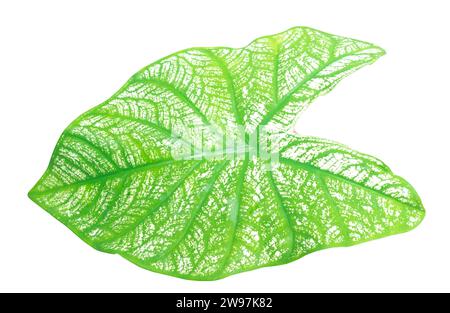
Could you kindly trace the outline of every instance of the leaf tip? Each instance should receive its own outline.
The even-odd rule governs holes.
[[[378,57],[381,57],[387,54],[386,50],[383,48],[379,46],[375,45],[373,45],[374,48]]]
[[[31,188],[27,194],[28,198],[34,202],[35,202],[36,184],[33,188]]]
[[[416,228],[422,223],[425,218],[427,214],[425,209],[423,205],[422,206],[422,202],[419,207],[417,209],[417,216],[415,222],[414,220],[411,227],[411,231],[412,230]]]
[[[41,183],[43,178],[41,178],[29,191],[27,194],[28,198],[37,204],[38,204],[37,200],[38,196],[39,193],[43,191],[42,190]]]

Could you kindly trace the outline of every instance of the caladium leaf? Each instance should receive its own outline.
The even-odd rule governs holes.
[[[98,250],[118,254],[146,269],[188,279],[210,280],[261,267],[290,262],[314,251],[331,247],[346,246],[410,230],[419,224],[424,216],[424,209],[414,189],[379,160],[326,140],[292,135],[286,132],[303,109],[318,96],[331,90],[342,78],[385,54],[382,49],[369,43],[328,34],[305,27],[298,27],[276,35],[259,38],[244,48],[192,48],[174,54],[154,63],[138,72],[110,99],[79,117],[65,130],[58,143],[47,171],[29,194],[30,198],[63,223],[86,242]]]

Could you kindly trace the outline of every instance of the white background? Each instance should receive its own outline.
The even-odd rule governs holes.
[[[193,1],[41,1],[2,1],[0,5],[0,150],[0,291],[136,291],[159,292],[277,292],[352,291],[450,291],[450,183],[449,162],[450,72],[449,1],[284,1],[280,0],[264,1]],[[144,66],[175,51],[192,46],[243,46],[257,37],[279,32],[300,25],[376,43],[387,50],[387,55],[374,64],[359,71],[343,81],[333,92],[317,100],[299,120],[297,132],[332,139],[383,159],[398,174],[409,180],[421,196],[428,214],[424,222],[412,232],[344,249],[334,249],[318,252],[287,265],[262,269],[237,275],[216,282],[191,282],[145,271],[119,257],[95,251],[27,198],[26,194],[46,168],[56,141],[65,127],[80,114],[108,98],[135,72]]]

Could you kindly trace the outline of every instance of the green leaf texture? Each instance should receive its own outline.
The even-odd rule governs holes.
[[[133,76],[113,97],[79,117],[65,130],[56,147],[47,171],[29,194],[30,198],[69,228],[91,246],[101,251],[117,254],[148,270],[193,280],[211,280],[262,267],[287,263],[318,250],[332,247],[347,246],[411,230],[424,218],[424,209],[414,189],[379,160],[330,141],[288,134],[298,115],[317,97],[328,92],[344,77],[365,65],[372,63],[385,53],[382,49],[369,43],[333,35],[304,27],[296,27],[282,33],[257,39],[244,48],[192,48],[173,54],[146,67]],[[277,138],[277,144],[267,152],[279,156],[268,170],[268,159],[250,153],[250,139],[262,125]],[[206,153],[225,135],[237,139],[242,132],[244,140],[238,145],[226,146],[226,152],[207,158]],[[195,157],[174,157],[173,151],[191,151]],[[202,139],[201,146],[194,140],[201,135]],[[239,153],[241,158],[229,158]]]

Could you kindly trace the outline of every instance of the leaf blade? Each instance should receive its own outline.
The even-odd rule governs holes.
[[[326,204],[320,203],[321,207],[328,207],[328,219],[336,221],[326,230],[321,233],[331,233],[330,229],[337,226],[341,228],[338,232],[339,238],[316,240],[324,241],[327,246],[348,246],[398,233],[402,233],[415,228],[423,220],[425,213],[422,203],[413,187],[404,180],[396,175],[380,161],[372,157],[355,152],[344,146],[333,142],[321,140],[317,138],[290,136],[297,144],[282,153],[279,164],[300,171],[297,175],[303,175],[302,184],[310,182],[315,187],[303,190],[302,195],[314,195],[318,198],[323,198]],[[291,183],[285,193],[295,194],[291,187],[297,185]],[[314,207],[315,202],[311,200],[307,207]],[[310,221],[319,220],[311,217]],[[323,213],[325,209],[317,209]],[[309,175],[314,178],[304,178]]]
[[[394,174],[380,161],[331,142],[313,138],[279,135],[280,150],[270,150],[282,156],[272,171],[267,172],[267,159],[250,154],[249,139],[260,124],[277,133],[292,124],[298,114],[316,97],[329,91],[344,77],[363,66],[372,63],[385,53],[382,49],[369,43],[328,34],[305,27],[297,27],[282,33],[257,39],[244,48],[192,48],[173,54],[146,67],[133,76],[115,95],[97,107],[82,115],[69,126],[60,138],[46,172],[29,194],[30,198],[60,221],[91,246],[101,251],[118,254],[146,269],[179,277],[198,280],[212,280],[261,267],[287,263],[319,249],[349,245],[412,229],[421,221],[425,212],[418,196],[409,184]],[[225,146],[226,152],[222,154],[209,153],[225,135],[238,141],[243,126],[245,138],[236,145]],[[408,224],[404,217],[395,219],[389,217],[399,212],[415,219]],[[179,149],[190,154],[184,154],[174,155]],[[317,199],[304,200],[315,194]]]

